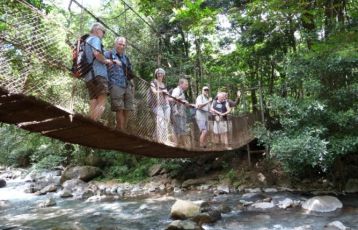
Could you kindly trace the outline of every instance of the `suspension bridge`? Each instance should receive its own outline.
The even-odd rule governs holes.
[[[71,77],[68,68],[71,64],[71,49],[66,43],[67,30],[58,21],[62,20],[49,15],[45,16],[36,9],[21,1],[9,1],[9,3],[1,5],[0,30],[0,122],[11,124],[23,129],[66,142],[100,149],[117,150],[129,153],[153,157],[173,158],[194,157],[201,155],[222,152],[243,147],[254,139],[251,129],[255,121],[259,120],[259,113],[249,113],[239,116],[229,116],[227,124],[228,130],[229,148],[223,144],[214,140],[214,136],[210,131],[207,148],[200,148],[198,142],[200,134],[195,120],[188,116],[186,120],[186,127],[185,142],[180,145],[173,144],[174,140],[173,124],[170,120],[156,116],[145,99],[150,86],[148,82],[139,77],[135,78],[135,110],[129,114],[128,129],[124,132],[115,129],[115,116],[108,108],[100,121],[93,121],[87,116],[89,108],[88,103],[89,99],[83,81]],[[158,123],[164,124],[168,131],[163,139],[158,131]],[[209,121],[209,129],[212,130],[214,121]],[[168,140],[166,142],[160,141],[164,139]]]

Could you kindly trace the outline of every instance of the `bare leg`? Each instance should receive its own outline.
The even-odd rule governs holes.
[[[96,111],[97,99],[94,99],[90,100],[90,102],[89,115],[91,119],[96,120],[96,116],[95,111]]]
[[[120,110],[116,112],[116,128],[122,130],[124,129],[124,115],[123,110]]]
[[[200,147],[206,147],[206,142],[207,130],[202,130],[199,141],[200,145]]]
[[[90,102],[90,118],[96,121],[100,119],[104,111],[105,107],[106,99],[106,95],[101,95],[96,99],[92,99]]]

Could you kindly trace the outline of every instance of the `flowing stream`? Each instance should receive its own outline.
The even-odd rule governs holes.
[[[258,229],[262,230],[271,229],[277,230],[290,229],[323,229],[326,224],[338,220],[351,229],[358,229],[358,195],[338,197],[343,203],[343,209],[334,212],[321,214],[308,213],[300,207],[287,209],[288,210],[276,208],[265,210],[255,210],[241,207],[240,202],[242,194],[215,195],[203,192],[188,192],[171,196],[157,196],[148,198],[119,200],[110,202],[86,202],[77,200],[60,198],[55,194],[40,196],[24,193],[25,183],[20,180],[7,181],[7,186],[0,189],[0,201],[7,201],[6,205],[0,208],[0,229],[91,229],[152,230],[163,229],[172,221],[169,216],[171,207],[177,198],[188,200],[208,200],[212,202],[230,207],[231,211],[222,215],[222,219],[213,224],[203,226],[206,230],[247,229]],[[274,202],[288,198],[296,200],[303,200],[307,198],[301,195],[285,192],[278,192],[269,194]],[[48,199],[53,196],[57,206],[42,208],[37,207],[38,202]]]

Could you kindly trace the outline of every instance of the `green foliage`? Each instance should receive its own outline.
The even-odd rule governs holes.
[[[65,159],[66,158],[61,156],[55,155],[50,155],[46,156],[37,162],[34,166],[35,169],[38,170],[46,170],[55,168],[57,166],[61,165]]]
[[[148,177],[148,173],[151,166],[158,163],[158,160],[150,158],[144,158],[138,159],[134,156],[129,155],[116,152],[108,153],[103,156],[103,160],[107,160],[112,159],[112,161],[109,166],[105,168],[104,173],[104,177],[107,179],[115,179],[119,181],[134,182],[142,181]]]

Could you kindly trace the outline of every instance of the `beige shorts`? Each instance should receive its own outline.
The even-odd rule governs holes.
[[[85,83],[88,90],[90,99],[97,99],[99,96],[104,95],[108,95],[108,82],[105,78],[100,76],[96,76],[95,78]]]
[[[113,85],[115,86],[111,86],[110,90],[111,104],[111,110],[113,111],[126,110],[133,110],[133,104],[134,100],[133,89],[131,86],[126,87],[128,88],[123,88],[118,86]]]

